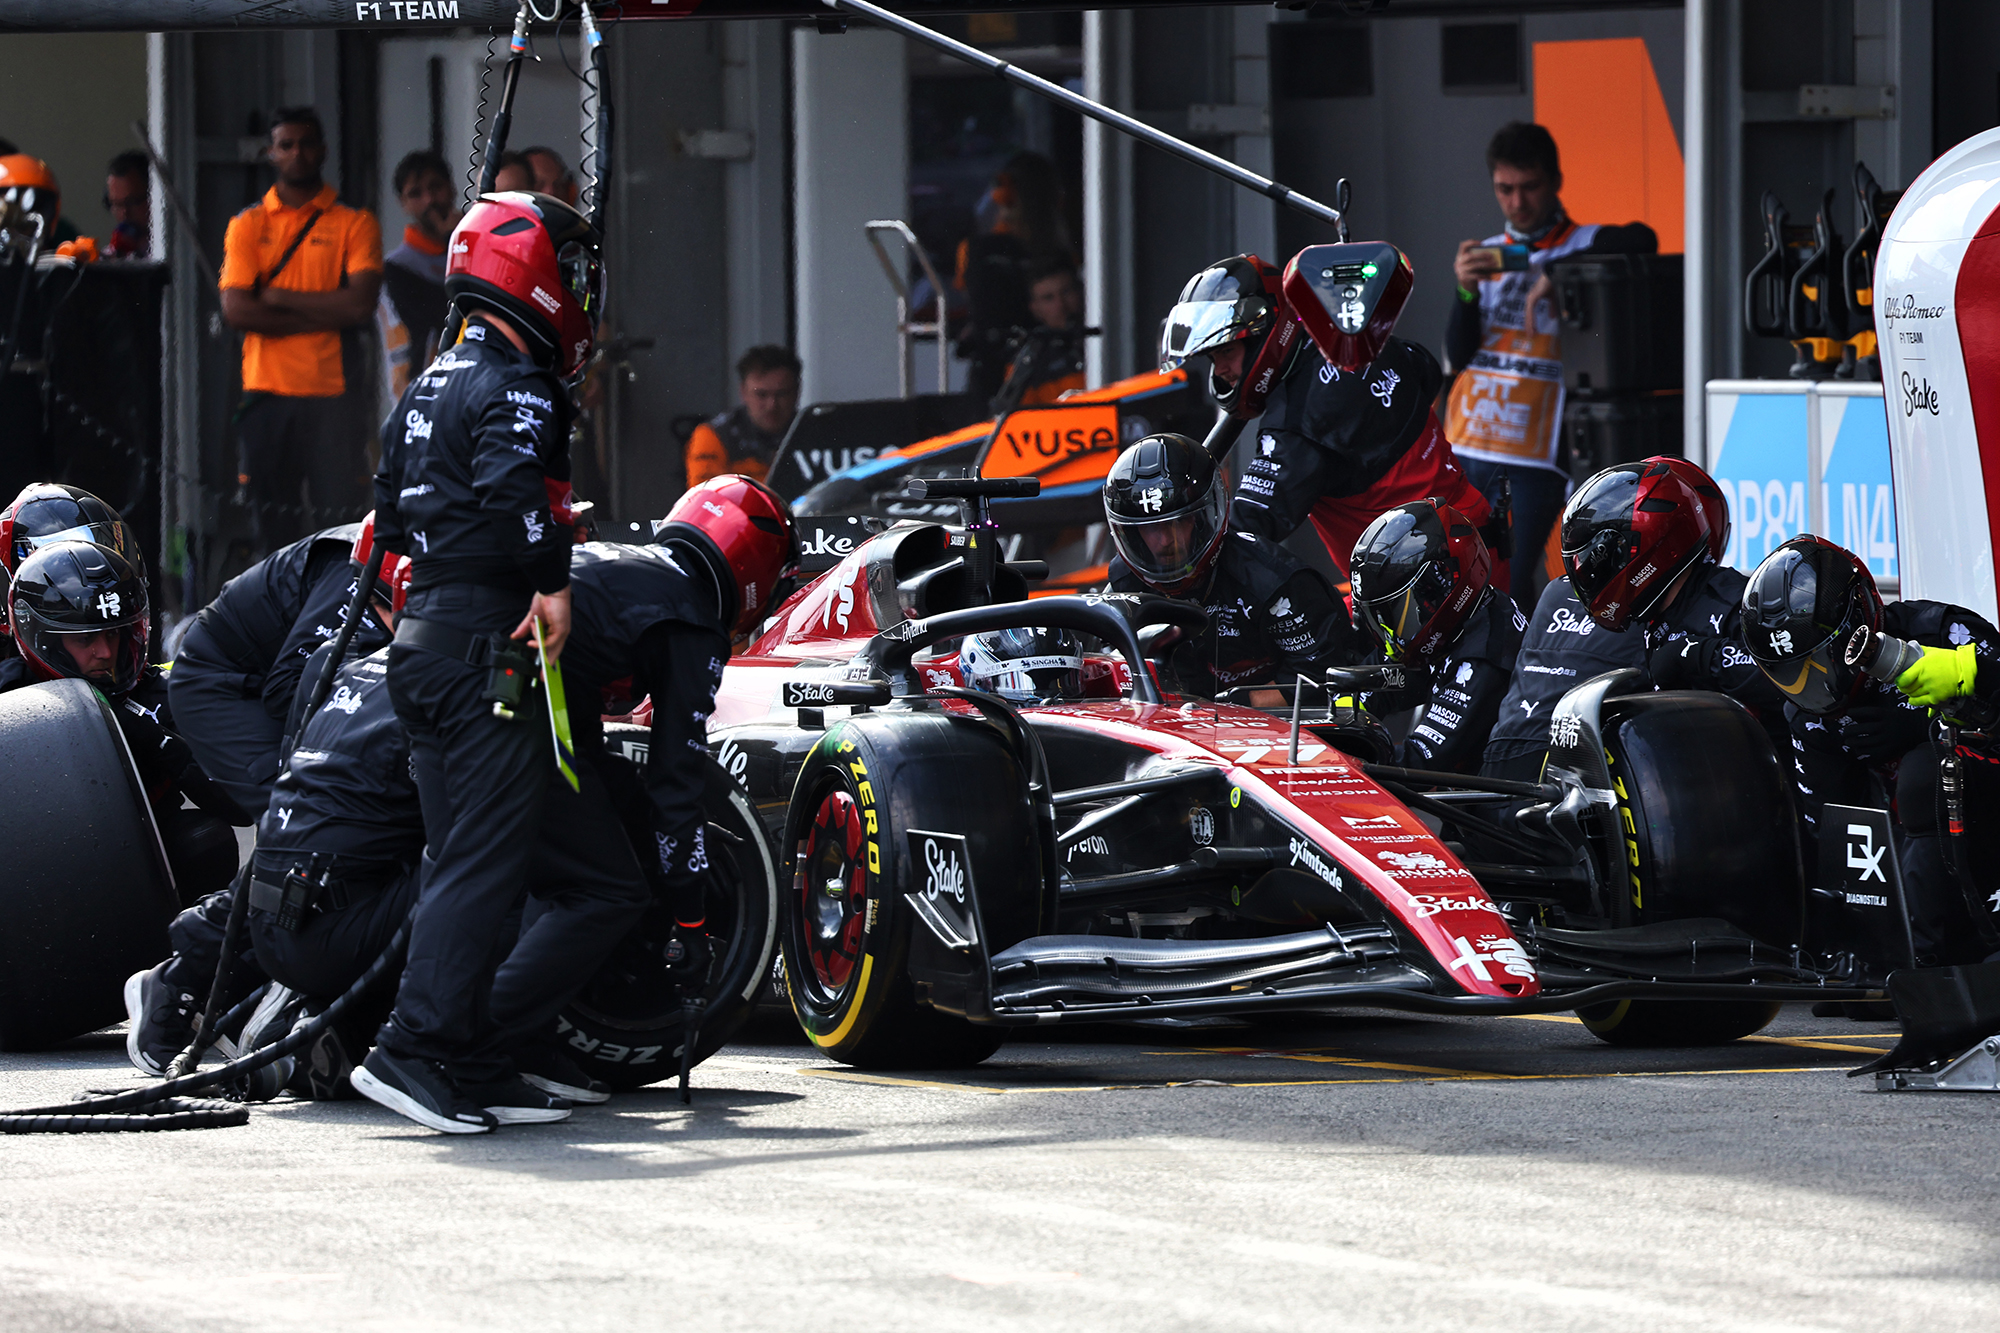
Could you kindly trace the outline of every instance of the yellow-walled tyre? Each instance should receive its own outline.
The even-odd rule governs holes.
[[[1781,1007],[1777,1002],[1622,1000],[1580,1008],[1575,1011],[1588,1030],[1609,1044],[1632,1047],[1680,1047],[1722,1045],[1760,1031],[1777,1017]]]
[[[971,793],[942,786],[912,749],[972,770],[981,765],[1011,766],[1011,759],[980,723],[953,723],[935,715],[925,719],[901,718],[894,730],[837,724],[802,767],[788,819],[787,842],[792,851],[792,889],[783,914],[781,947],[788,998],[809,1040],[825,1056],[862,1068],[954,1068],[977,1064],[997,1050],[1004,1034],[918,1003],[907,969],[914,915],[903,899],[911,869],[896,829],[945,826],[946,817],[1015,820],[1013,808],[994,811],[990,802],[949,799]],[[934,744],[951,741],[950,752]]]

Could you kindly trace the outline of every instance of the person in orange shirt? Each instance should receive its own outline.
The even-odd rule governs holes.
[[[279,179],[260,202],[233,217],[226,232],[220,284],[224,322],[243,333],[243,402],[238,412],[239,488],[255,507],[261,546],[273,550],[310,531],[358,514],[365,508],[365,472],[359,438],[344,430],[341,332],[373,318],[382,283],[380,230],[372,213],[343,206],[321,176],[327,150],[319,116],[311,107],[283,108],[272,117],[268,155]]]
[[[690,488],[723,473],[736,473],[763,481],[778,448],[797,411],[800,394],[801,361],[789,349],[773,345],[751,347],[737,363],[740,405],[696,427],[685,449],[686,483]]]

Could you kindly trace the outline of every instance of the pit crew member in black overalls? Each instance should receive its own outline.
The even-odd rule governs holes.
[[[330,527],[278,550],[226,584],[216,598],[198,614],[179,645],[169,681],[174,717],[203,767],[247,811],[261,816],[282,763],[283,728],[308,657],[338,632],[358,575],[372,548],[371,525]],[[364,617],[356,632],[357,651],[366,655],[389,642],[378,611]],[[388,607],[393,565],[387,565],[370,602],[375,609]]]
[[[33,483],[23,488],[0,515],[0,623],[0,690],[20,681],[23,667],[6,665],[18,657],[7,622],[5,588],[15,569],[39,546],[65,540],[83,540],[107,547],[128,558],[143,574],[145,567],[136,536],[117,511],[94,495],[79,488],[51,483]]]
[[[0,690],[67,678],[84,678],[105,697],[130,749],[183,904],[224,887],[237,870],[237,847],[231,824],[246,825],[252,821],[223,790],[203,773],[186,743],[174,733],[163,672],[146,661],[150,619],[146,581],[136,564],[113,549],[85,541],[61,541],[37,547],[15,570],[9,596],[11,629],[20,655],[0,663]],[[183,808],[184,795],[195,808]]]
[[[1720,562],[1728,544],[1729,514],[1726,496],[1704,470],[1680,457],[1654,457],[1604,470],[1581,485],[1565,507],[1561,532],[1562,559],[1571,585],[1597,624],[1618,632],[1637,623],[1646,633],[1649,672],[1657,689],[1710,690],[1728,694],[1755,714],[1781,754],[1790,742],[1782,695],[1758,667],[1744,643],[1741,602],[1746,576]]]
[[[539,619],[551,658],[561,653],[570,628],[567,441],[572,411],[563,380],[580,372],[592,346],[599,281],[597,232],[580,213],[550,196],[515,192],[482,197],[451,236],[446,292],[467,321],[462,337],[409,386],[384,426],[381,465],[375,477],[376,540],[412,561],[412,585],[390,657],[389,688],[416,757],[430,856],[394,1010],[352,1082],[364,1095],[439,1133],[482,1133],[497,1126],[488,1106],[511,1105],[510,1121],[563,1118],[570,1108],[520,1081],[507,1051],[516,1040],[499,1000],[582,983],[635,917],[641,903],[560,900],[508,949],[502,928],[520,899],[554,769],[544,695],[524,687],[534,673],[533,625]]]
[[[1779,545],[1751,574],[1743,594],[1743,622],[1750,654],[1786,700],[1809,864],[1817,862],[1819,816],[1827,803],[1877,807],[1876,782],[1892,796],[1893,833],[1920,966],[1979,961],[1985,955],[1961,891],[1945,865],[1938,814],[1938,748],[1932,743],[1929,713],[1894,687],[1845,662],[1845,644],[1858,625],[1925,647],[1927,656],[1970,650],[1991,661],[2000,650],[2000,630],[1966,608],[1930,601],[1899,601],[1885,606],[1866,565],[1846,549],[1809,535]],[[1966,822],[1991,830],[2000,814],[1990,797]],[[1973,767],[1991,771],[1991,760],[1960,748]],[[1969,793],[1991,793],[1996,785],[1991,780],[1967,784]]]
[[[1391,508],[1368,527],[1352,551],[1353,618],[1389,662],[1405,667],[1404,688],[1376,692],[1367,703],[1371,711],[1386,713],[1422,705],[1425,711],[1398,749],[1398,762],[1410,767],[1453,772],[1476,772],[1509,684],[1526,622],[1511,598],[1492,585],[1492,554],[1469,520],[1449,504],[1428,500]]]
[[[1489,503],[1460,471],[1432,408],[1443,374],[1429,350],[1392,337],[1377,360],[1360,372],[1338,370],[1313,346],[1281,290],[1278,270],[1253,255],[1238,255],[1212,265],[1191,278],[1167,318],[1163,339],[1162,369],[1172,369],[1197,356],[1209,359],[1209,390],[1226,410],[1244,422],[1262,415],[1255,450],[1238,485],[1230,517],[1231,529],[1282,542],[1309,519],[1327,548],[1330,561],[1344,575],[1355,541],[1374,518],[1394,505],[1437,496],[1482,527],[1490,521]]]
[[[1210,616],[1208,630],[1169,649],[1167,688],[1208,698],[1236,686],[1273,682],[1289,684],[1301,673],[1317,680],[1327,668],[1350,664],[1358,657],[1358,642],[1343,606],[1321,575],[1303,565],[1273,540],[1253,533],[1229,531],[1227,502],[1213,463],[1197,443],[1182,434],[1148,435],[1125,449],[1113,465],[1102,490],[1106,518],[1118,553],[1108,568],[1112,592],[1154,593],[1199,604]]]
[[[573,630],[564,662],[572,687],[577,752],[602,774],[634,843],[653,854],[643,858],[661,908],[671,913],[675,924],[665,960],[673,974],[692,978],[704,974],[712,955],[703,900],[710,860],[700,808],[707,724],[733,637],[751,632],[784,594],[799,556],[786,502],[759,481],[725,473],[691,489],[675,504],[649,547],[590,542],[575,549],[571,567]],[[605,757],[600,714],[628,714],[643,697],[651,699],[651,732],[643,779],[622,762]]]
[[[1485,749],[1480,772],[1485,776],[1525,782],[1540,782],[1549,743],[1549,728],[1555,705],[1568,690],[1600,674],[1621,669],[1646,669],[1648,655],[1644,630],[1634,627],[1614,632],[1599,625],[1579,601],[1567,578],[1556,578],[1545,586],[1526,628],[1516,658],[1511,681]]]
[[[424,831],[407,738],[386,689],[387,647],[339,665],[325,703],[309,718],[303,717],[304,697],[297,699],[290,721],[299,738],[258,827],[246,915],[247,948],[232,970],[232,986],[222,1002],[231,1006],[268,978],[289,990],[291,1017],[307,1007],[316,1013],[347,989],[385,948],[416,898]],[[214,895],[179,915],[169,928],[174,955],[128,982],[128,1055],[139,1070],[159,1077],[192,1037],[193,1009],[206,1001],[224,941],[233,890]],[[364,1052],[373,1022],[360,1022],[328,1035],[303,1055],[300,1090],[316,1096],[350,1095],[343,1082],[353,1054]],[[268,998],[245,1024],[244,1045],[262,1045],[256,1033],[270,1023]],[[385,983],[375,1022],[388,1012],[388,987]],[[317,671],[333,650],[327,645],[310,662]],[[287,885],[294,870],[304,883]]]

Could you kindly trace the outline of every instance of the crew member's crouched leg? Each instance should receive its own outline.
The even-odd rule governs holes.
[[[392,1013],[375,1038],[384,1068],[378,1075],[374,1055],[355,1079],[368,1095],[441,1132],[481,1133],[497,1123],[471,1092],[514,1077],[506,1058],[493,1048],[487,1010],[493,961],[505,953],[501,930],[521,892],[540,823],[551,764],[545,708],[538,691],[526,694],[511,720],[496,716],[487,695],[489,667],[400,641],[391,650],[388,678],[395,709],[411,738],[432,865],[419,895],[406,964]],[[511,632],[527,599],[478,586],[453,585],[412,593],[405,618],[444,623],[477,637]],[[382,1096],[368,1083],[388,1085]]]
[[[416,866],[335,875],[331,892],[308,913],[297,930],[281,929],[275,913],[252,906],[247,918],[247,934],[263,972],[301,998],[300,1014],[316,1016],[347,991],[386,949],[416,902],[421,876]],[[388,1016],[395,993],[393,976],[381,978],[343,1019],[299,1054],[292,1089],[315,1099],[341,1099],[355,1096],[347,1075],[367,1050],[373,1030]],[[255,878],[278,885],[299,858],[259,852],[255,858]]]
[[[164,1076],[169,1065],[194,1037],[193,1018],[208,999],[221,956],[234,889],[209,894],[177,915],[167,930],[173,954],[162,963],[127,979],[124,996],[128,1012],[127,1054],[136,1068],[155,1077]],[[225,1011],[266,980],[256,958],[246,949],[232,969],[229,991],[222,997]]]
[[[547,794],[542,831],[531,866],[521,940],[495,976],[491,1000],[494,1053],[512,1059],[535,1086],[569,1100],[603,1101],[609,1094],[554,1047],[556,1015],[590,980],[651,904],[651,891],[602,776],[591,762],[577,763],[580,790],[573,792],[558,775]]]

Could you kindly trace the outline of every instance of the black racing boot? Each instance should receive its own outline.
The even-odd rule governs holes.
[[[460,1085],[463,1093],[502,1125],[560,1122],[572,1114],[572,1104],[566,1099],[550,1095],[518,1075],[514,1075],[482,1083],[467,1083]]]
[[[514,1053],[516,1066],[525,1082],[550,1095],[577,1104],[598,1104],[609,1100],[611,1085],[593,1077],[570,1059],[559,1045],[539,1044]]]
[[[396,1055],[378,1046],[349,1075],[354,1088],[364,1096],[429,1129],[448,1134],[479,1134],[493,1131],[500,1121],[459,1088],[439,1061]]]
[[[173,984],[165,975],[174,960],[170,959],[152,969],[133,974],[124,985],[124,998],[129,1020],[126,1048],[131,1063],[140,1071],[156,1078],[165,1076],[176,1057],[194,1040],[193,1022],[200,1002],[193,994]]]

